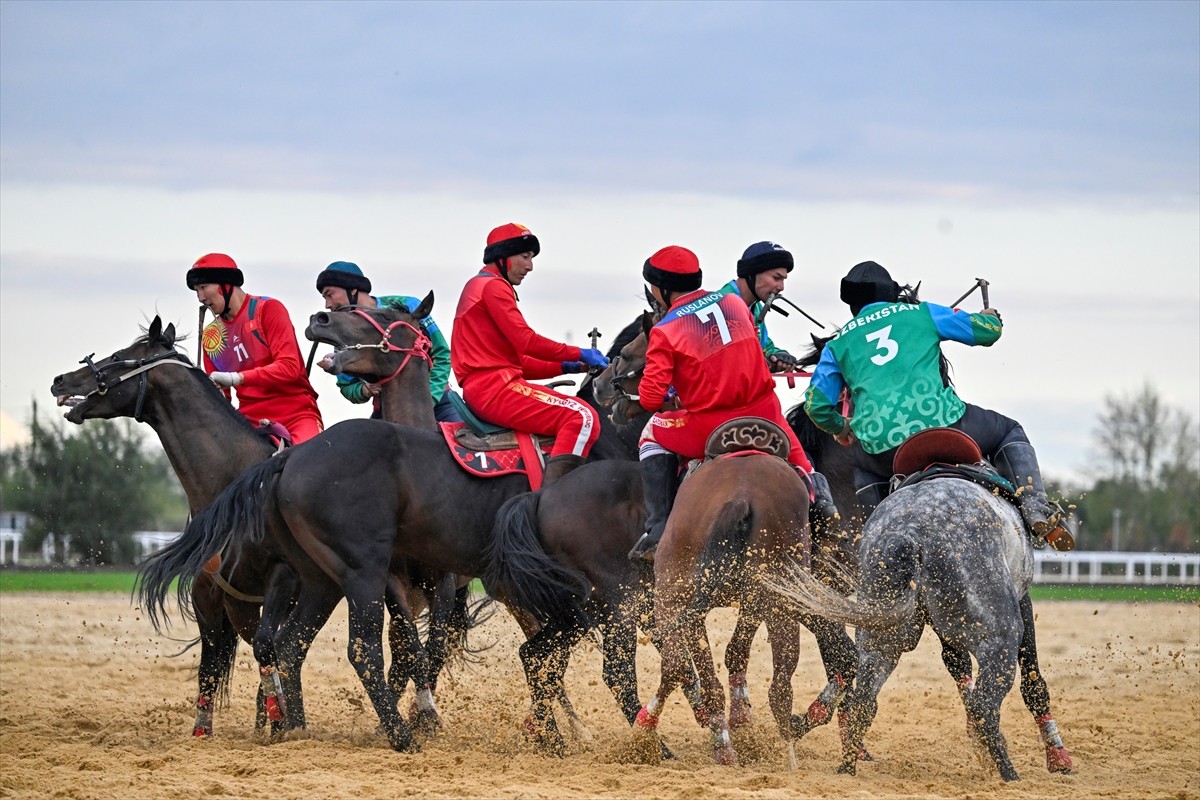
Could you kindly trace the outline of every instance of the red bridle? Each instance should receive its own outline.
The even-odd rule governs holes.
[[[429,337],[420,327],[403,320],[397,320],[384,328],[369,314],[362,310],[355,308],[351,313],[357,314],[371,324],[382,335],[378,344],[361,344],[349,345],[342,349],[378,349],[384,352],[393,352],[404,353],[405,357],[395,371],[388,377],[377,382],[379,386],[383,386],[395,379],[414,356],[423,359],[431,369],[433,365],[430,351],[432,343]],[[409,347],[399,347],[390,340],[396,327],[408,328],[415,336],[413,344]]]

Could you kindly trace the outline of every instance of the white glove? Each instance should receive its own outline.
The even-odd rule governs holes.
[[[244,379],[242,373],[238,372],[221,372],[217,371],[209,375],[211,381],[218,386],[225,387],[234,387],[242,384]]]

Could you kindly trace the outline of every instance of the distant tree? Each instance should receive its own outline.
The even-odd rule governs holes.
[[[178,525],[187,514],[182,493],[163,454],[148,455],[136,425],[129,420],[88,422],[74,435],[67,435],[63,425],[43,425],[34,406],[28,444],[6,453],[3,462],[6,506],[29,512],[33,518],[25,536],[26,547],[39,548],[50,533],[69,535],[72,553],[85,565],[130,563],[134,555],[132,531],[165,524]],[[67,554],[59,551],[55,560],[63,561]]]
[[[1200,550],[1200,437],[1196,420],[1180,409],[1169,406],[1154,387],[1148,384],[1127,396],[1107,396],[1094,433],[1096,452],[1095,483],[1078,502],[1078,513],[1089,532],[1109,531],[1105,542],[1092,542],[1091,547],[1112,546],[1114,511],[1120,509],[1120,549],[1137,550]]]

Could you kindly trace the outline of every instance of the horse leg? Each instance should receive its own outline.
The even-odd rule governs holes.
[[[198,673],[198,692],[195,704],[196,712],[193,728],[193,737],[207,737],[213,735],[213,719],[216,702],[227,692],[228,682],[236,657],[238,642],[238,633],[225,613],[220,590],[202,573],[194,582],[192,596],[193,607],[200,632],[200,661]]]
[[[439,579],[431,598],[426,643],[422,650],[418,647],[423,656],[417,660],[414,681],[416,685],[415,713],[410,716],[411,725],[425,735],[434,737],[442,726],[434,700],[434,693],[439,675],[447,658],[447,644],[456,611],[456,576],[445,572]]]
[[[1050,708],[1050,698],[1048,686],[1040,669],[1038,661],[1032,602],[1028,592],[1022,598],[1019,606],[1024,628],[1018,652],[1018,661],[1021,679],[1020,684],[1022,698],[1038,725],[1045,749],[1047,769],[1050,773],[1072,774],[1072,759],[1061,738],[1058,727]]]
[[[1006,743],[1000,728],[1000,717],[1001,703],[1012,686],[1019,643],[989,638],[981,642],[976,657],[979,664],[979,676],[976,687],[967,694],[970,713],[976,721],[976,729],[979,739],[990,755],[1003,780],[1008,781],[1020,780],[1018,775],[1009,758]]]
[[[378,716],[381,726],[394,750],[409,751],[417,749],[411,731],[397,709],[398,695],[386,681],[382,646],[384,622],[384,598],[387,580],[385,575],[373,575],[362,572],[352,573],[345,575],[343,584],[349,609],[349,639],[347,654]],[[411,641],[418,641],[414,626],[409,618]]]
[[[827,680],[827,684],[809,706],[804,716],[794,716],[792,722],[792,735],[798,739],[820,726],[828,723],[836,711],[843,747],[846,747],[846,731],[848,722],[845,710],[838,708],[854,680],[857,667],[857,653],[853,642],[845,631],[845,627],[818,616],[803,614],[797,618],[816,638]],[[863,747],[859,754],[859,760],[872,760],[870,754]]]
[[[565,745],[553,713],[553,701],[558,696],[571,648],[583,635],[585,628],[578,620],[554,620],[542,626],[539,631],[520,646],[519,653],[531,697],[531,710],[526,722],[527,734],[540,748],[553,755],[562,755],[565,751]]]
[[[976,748],[976,754],[982,762],[990,756],[982,746],[976,719],[973,714],[970,696],[976,685],[970,653],[965,647],[948,641],[938,634],[942,646],[941,657],[948,672],[954,680],[965,710],[967,737],[972,746]]]
[[[260,680],[258,691],[260,706],[256,720],[256,727],[262,727],[269,719],[273,734],[278,734],[286,728],[305,728],[305,719],[289,716],[289,706],[277,667],[274,640],[277,629],[288,613],[295,598],[297,587],[296,574],[289,568],[281,564],[274,568],[269,575],[260,616],[254,633],[253,644],[255,660],[259,664]]]
[[[795,739],[792,733],[792,719],[793,695],[791,683],[799,659],[799,624],[792,618],[777,613],[767,623],[768,635],[772,653],[773,673],[769,693],[769,703],[787,754],[788,766],[795,771],[798,767],[795,751]]]
[[[278,627],[274,636],[274,648],[276,665],[288,708],[288,719],[294,728],[305,728],[306,718],[303,701],[301,675],[304,660],[313,640],[328,619],[342,596],[339,588],[323,574],[319,573],[307,577],[301,582],[295,606]]]
[[[752,720],[751,705],[746,680],[751,645],[761,621],[757,616],[753,616],[743,607],[739,611],[735,627],[725,652],[725,664],[729,677],[729,725],[731,729],[750,724]]]
[[[895,647],[874,647],[865,640],[869,637],[863,636],[860,640],[859,658],[855,683],[845,700],[846,712],[846,723],[841,764],[837,769],[837,773],[854,775],[865,736],[871,725],[878,709],[877,697],[880,690],[898,663],[901,650]]]
[[[617,701],[622,713],[631,725],[635,722],[641,704],[638,697],[636,665],[636,624],[627,615],[619,613],[609,618],[603,632],[602,647],[604,681]]]

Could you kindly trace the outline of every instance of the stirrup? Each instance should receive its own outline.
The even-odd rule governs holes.
[[[629,560],[637,564],[644,563],[653,563],[658,542],[649,539],[650,535],[649,531],[643,533],[632,549],[629,552],[627,556]]]
[[[1074,537],[1066,526],[1060,522],[1053,530],[1044,537],[1044,541],[1053,549],[1060,552],[1065,552],[1073,550],[1076,544]]]

